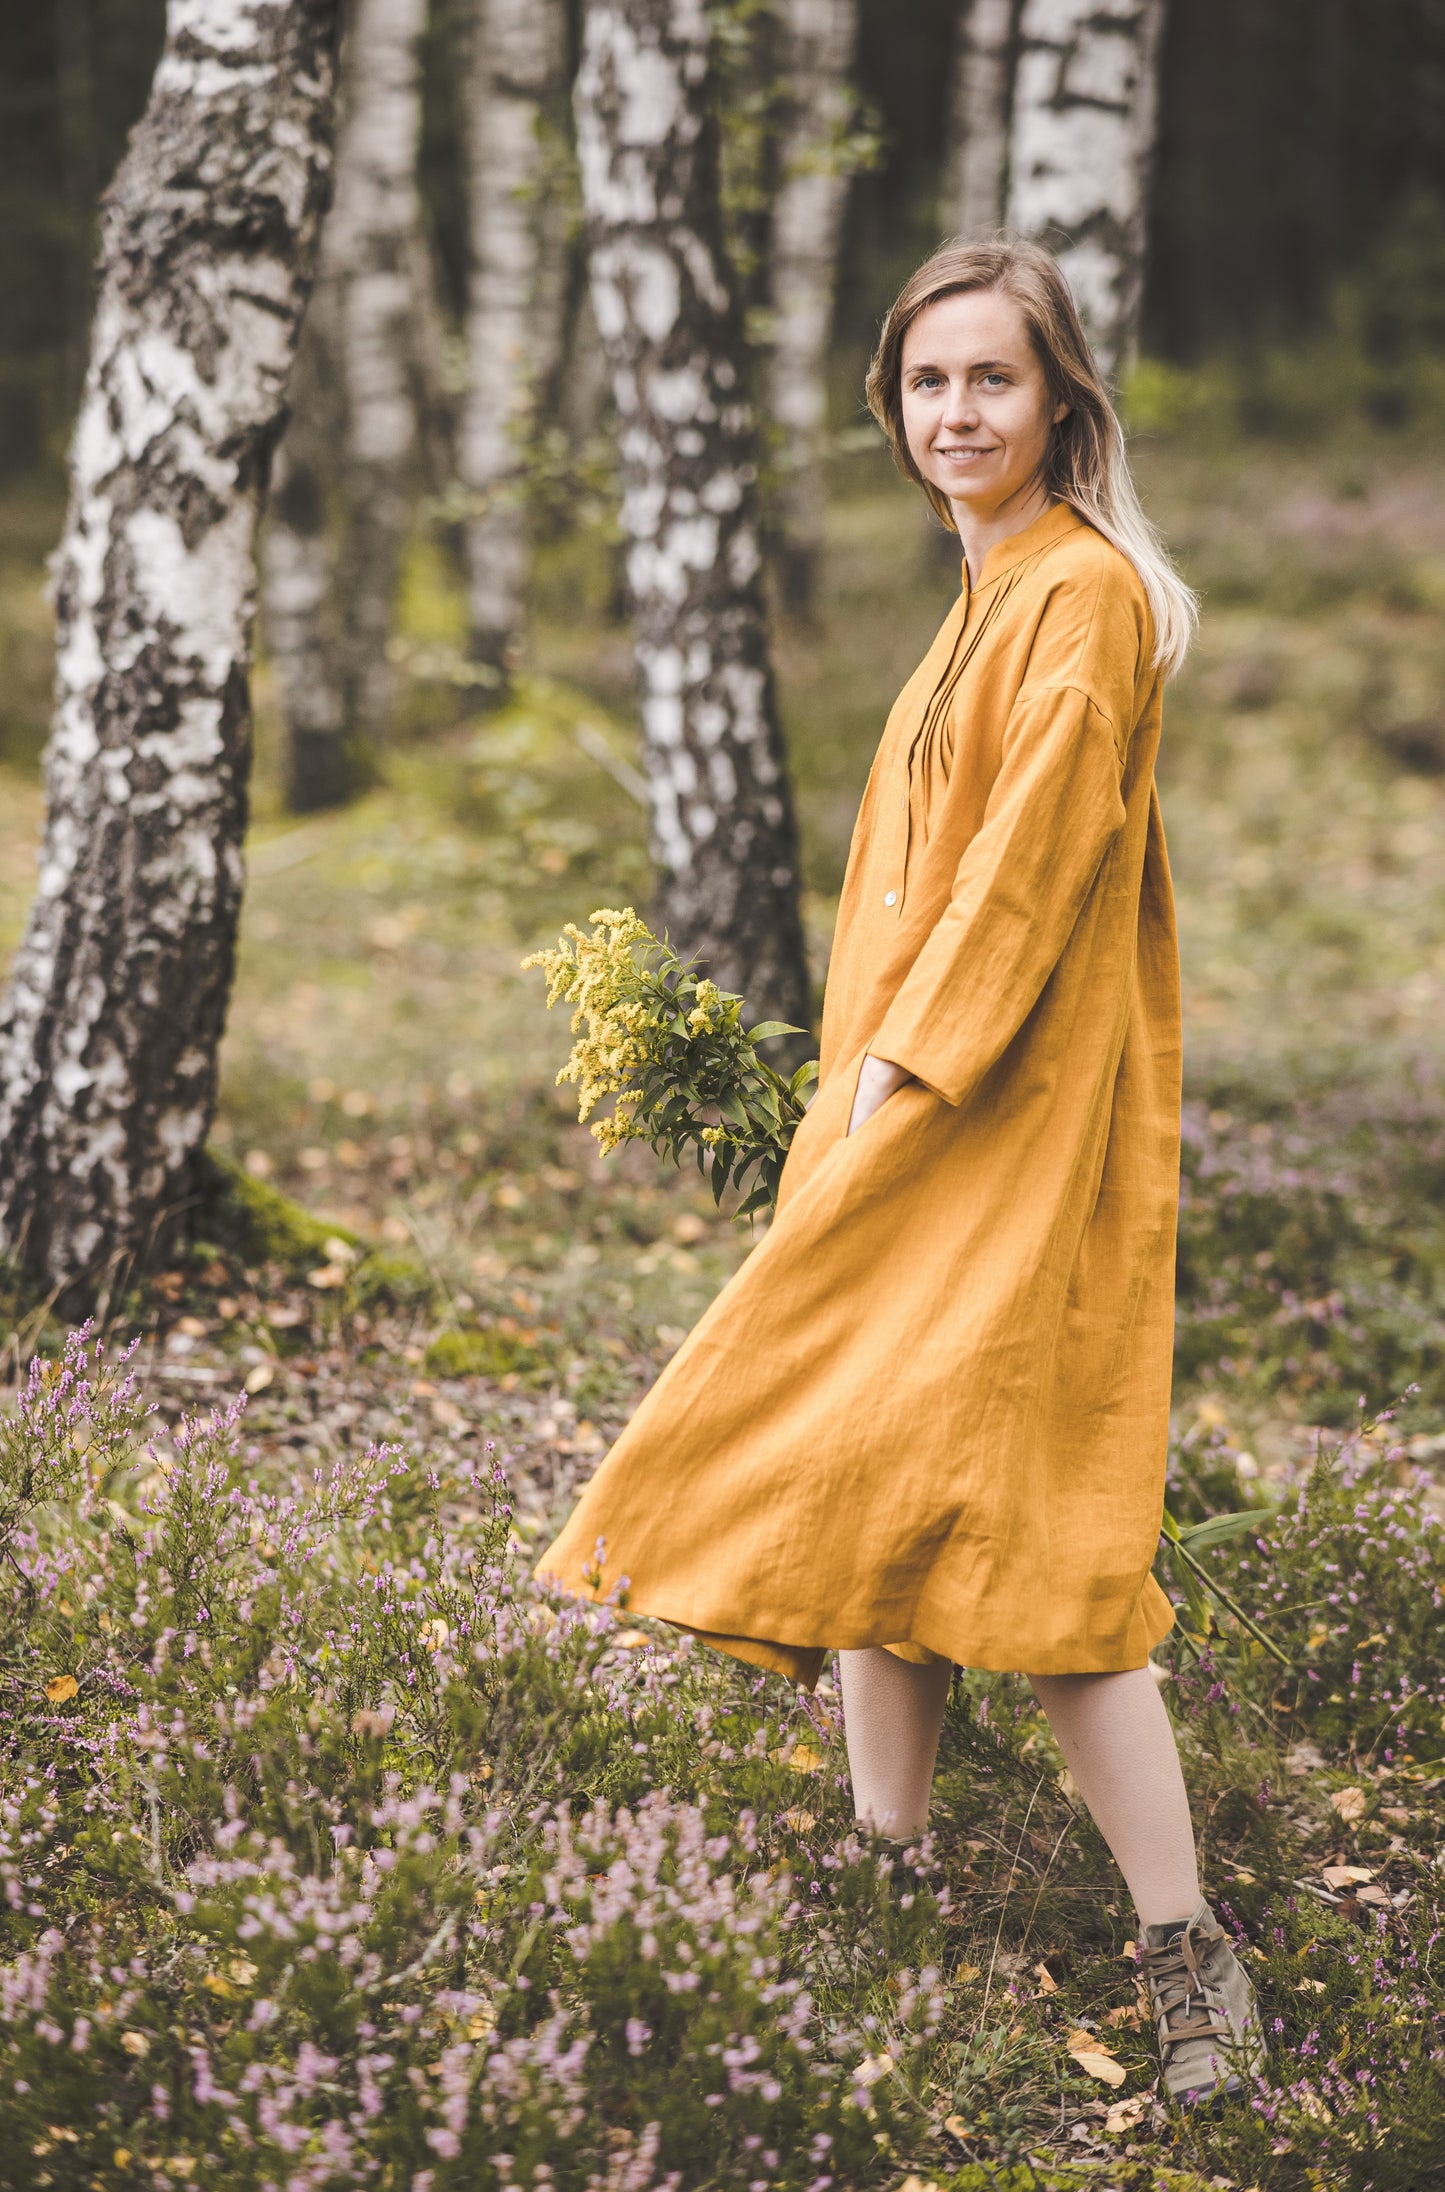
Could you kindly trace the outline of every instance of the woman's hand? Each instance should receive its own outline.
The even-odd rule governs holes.
[[[859,1076],[848,1129],[850,1136],[870,1117],[902,1086],[915,1078],[909,1072],[887,1060],[869,1054],[864,1057]]]

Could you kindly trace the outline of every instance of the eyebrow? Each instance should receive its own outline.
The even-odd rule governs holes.
[[[998,370],[1018,370],[1016,361],[1005,359],[987,359],[970,363],[968,370],[972,372],[982,372]],[[903,369],[907,374],[929,373],[942,374],[946,369],[939,365],[920,361],[907,364]]]

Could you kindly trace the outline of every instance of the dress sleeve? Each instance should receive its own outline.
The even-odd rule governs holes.
[[[1125,822],[1120,746],[1112,720],[1087,693],[1070,685],[1031,685],[1019,692],[1006,727],[1001,764],[982,823],[960,861],[949,904],[917,956],[868,1049],[903,1068],[952,1105],[963,1101],[1013,1041],[1059,961],[1107,850]]]

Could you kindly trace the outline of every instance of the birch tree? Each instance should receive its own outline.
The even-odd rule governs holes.
[[[851,117],[852,97],[848,78],[857,41],[859,0],[785,0],[786,125],[780,150],[782,180],[774,203],[771,261],[772,354],[770,364],[771,411],[782,438],[782,485],[779,497],[780,563],[785,597],[794,608],[807,612],[814,601],[823,518],[828,346],[832,323],[836,265],[848,178],[838,156],[838,143]]]
[[[391,710],[394,683],[387,655],[399,555],[407,527],[418,457],[418,328],[425,330],[424,297],[418,294],[421,210],[416,177],[422,117],[419,45],[426,21],[426,0],[356,0],[343,53],[346,115],[337,152],[335,202],[323,232],[318,290],[303,342],[293,409],[264,550],[267,641],[288,726],[290,802],[298,812],[340,803],[362,782]]]
[[[248,678],[255,595],[254,539],[329,179],[337,0],[169,0],[165,43],[150,97],[102,210],[99,293],[71,462],[70,503],[56,569],[57,671],[38,891],[0,1015],[0,1244],[42,1281],[86,1292],[105,1268],[162,1242],[185,1198],[213,1109],[240,900],[251,736]]]
[[[465,532],[472,660],[496,673],[495,696],[505,691],[521,627],[529,556],[529,520],[523,493],[523,456],[535,395],[554,370],[562,320],[564,277],[557,204],[547,185],[547,126],[556,123],[564,89],[566,30],[564,0],[474,0],[468,154],[471,258],[467,323],[468,387],[462,414],[457,464],[471,504]]]
[[[1016,35],[1020,0],[962,0],[955,57],[942,225],[948,233],[966,235],[990,231],[1004,219],[1007,192],[1009,137]]]
[[[1011,225],[1056,247],[1092,343],[1104,371],[1114,377],[1129,359],[1136,339],[1142,287],[1147,189],[1155,139],[1162,0],[1023,0],[1014,86],[1008,212]]]
[[[633,614],[661,915],[677,945],[702,954],[717,981],[744,992],[761,1014],[806,1024],[808,997],[800,916],[795,831],[762,605],[751,412],[745,393],[743,336],[720,230],[716,129],[707,104],[708,28],[704,0],[590,0],[574,102],[595,319],[608,357],[619,429],[627,581]]]

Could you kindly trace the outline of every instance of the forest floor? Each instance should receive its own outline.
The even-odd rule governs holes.
[[[1230,1626],[1166,1651],[1211,1884],[1252,1939],[1280,2054],[1279,2084],[1249,2113],[1186,2125],[1160,2108],[1125,1956],[1128,1907],[1020,1684],[965,1677],[951,1707],[935,1825],[946,1907],[926,1948],[943,1974],[939,2026],[910,2081],[884,2050],[863,2080],[900,2082],[867,2166],[840,2163],[837,2183],[1264,2187],[1445,2184],[1444,1994],[1429,1952],[1445,1914],[1445,1646],[1438,1641],[1445,1448],[1445,466],[1381,440],[1323,454],[1272,446],[1142,451],[1145,496],[1206,599],[1202,640],[1168,707],[1160,781],[1179,901],[1189,1049],[1173,1506],[1187,1520],[1219,1507],[1279,1507],[1279,1539],[1216,1556],[1294,1662],[1285,1679]],[[245,1437],[260,1469],[317,1468],[389,1440],[458,1485],[490,1445],[502,1462],[522,1548],[539,1542],[750,1239],[701,1187],[634,1150],[602,1163],[554,1076],[568,1037],[520,958],[602,904],[647,903],[627,630],[609,619],[606,557],[578,542],[545,550],[527,670],[505,712],[467,719],[448,678],[461,609],[436,548],[419,543],[405,581],[397,736],[377,787],[346,812],[296,822],[280,811],[278,729],[262,666],[251,870],[215,1144],[250,1181],[293,1197],[316,1221],[313,1234],[215,1238],[114,1310],[163,1425],[246,1388]],[[820,981],[852,817],[886,708],[944,612],[957,572],[908,490],[864,456],[840,461],[818,623],[780,634],[778,664],[802,821],[810,937]],[[748,1725],[736,1775],[671,1758],[666,1787],[716,1813],[770,1807],[773,1858],[820,1882],[848,1823],[832,1687],[814,1707],[659,1639],[640,1652],[706,1710]],[[29,891],[41,798],[30,759],[43,709],[45,615],[34,570],[45,510],[18,504],[0,553],[0,953],[14,948]],[[1347,1436],[1357,1488],[1307,1536],[1298,1496],[1319,1442]],[[0,1376],[15,1379],[45,1320],[17,1315]],[[608,1766],[566,1784],[572,1797],[639,1797]],[[161,2134],[143,2182],[188,2181]],[[1415,1599],[1376,1548],[1403,1529]],[[743,2183],[695,2161],[682,2183]],[[614,2124],[611,2152],[631,2154],[642,2131]],[[1387,1428],[1360,1424],[1415,1387]],[[1288,1539],[1290,1591],[1271,1587]]]

